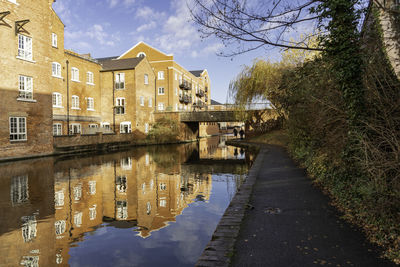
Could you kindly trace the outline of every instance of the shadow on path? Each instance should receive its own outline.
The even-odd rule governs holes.
[[[250,200],[250,208],[246,211],[235,247],[235,251],[232,266],[316,266],[320,265],[327,266],[396,266],[390,262],[379,258],[379,254],[373,246],[367,241],[362,233],[338,217],[339,213],[329,205],[329,198],[321,193],[321,191],[313,186],[310,179],[306,176],[305,171],[297,167],[289,157],[284,148],[272,145],[264,145],[266,149],[262,149],[259,153],[264,153],[263,162],[256,179]]]

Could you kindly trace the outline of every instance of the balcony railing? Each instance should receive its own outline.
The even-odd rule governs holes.
[[[185,95],[184,98],[184,103],[187,104],[191,102],[191,96],[187,95]]]
[[[208,92],[208,87],[206,85],[205,90],[205,92]]]
[[[184,96],[182,95],[179,96],[179,101],[182,102],[184,102]]]
[[[202,97],[204,96],[204,91],[202,90],[197,90],[196,93],[197,96]]]
[[[185,80],[182,81],[184,82],[180,83],[179,87],[182,89],[187,90],[191,90],[192,88],[192,84]]]

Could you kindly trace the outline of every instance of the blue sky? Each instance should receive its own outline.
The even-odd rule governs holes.
[[[217,57],[216,52],[226,49],[219,40],[212,38],[202,39],[195,25],[190,20],[190,15],[185,0],[57,0],[53,7],[66,26],[65,31],[65,48],[74,50],[79,53],[91,53],[93,57],[103,57],[120,55],[138,42],[143,41],[166,53],[172,53],[179,64],[189,70],[207,69],[211,79],[211,98],[222,103],[226,102],[229,83],[240,71],[244,64],[250,64],[256,57],[274,60],[280,57],[276,50],[261,49],[232,58]]]

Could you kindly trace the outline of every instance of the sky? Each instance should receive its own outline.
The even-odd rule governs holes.
[[[142,41],[168,54],[172,53],[176,62],[188,70],[194,70],[207,69],[211,82],[211,99],[226,104],[229,84],[236,76],[244,65],[250,65],[255,58],[275,60],[279,57],[279,51],[273,50],[260,49],[231,58],[217,56],[217,53],[226,48],[219,39],[211,37],[205,39],[201,38],[196,25],[191,20],[189,11],[185,0],[57,0],[52,6],[65,25],[65,48],[82,54],[89,53],[95,58],[113,56],[119,56],[139,42]]]

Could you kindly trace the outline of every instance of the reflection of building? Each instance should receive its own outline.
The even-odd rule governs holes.
[[[53,172],[53,159],[43,159],[29,162],[18,162],[1,165],[0,170],[0,252],[1,266],[44,266],[55,266],[56,252],[53,245],[55,239],[54,224],[54,207],[53,202],[54,188],[54,184],[52,176]]]
[[[70,247],[86,238],[86,233],[93,232],[104,223],[116,228],[132,228],[142,238],[150,237],[151,233],[167,226],[193,202],[209,200],[212,186],[212,177],[204,167],[194,171],[185,162],[199,160],[197,144],[191,143],[185,145],[164,147],[144,147],[130,151],[96,156],[89,158],[77,158],[53,162],[53,159],[46,159],[5,164],[0,166],[0,218],[8,218],[0,222],[0,253],[1,263],[7,266],[68,266],[71,252]],[[220,145],[214,140],[210,140],[212,149]]]

